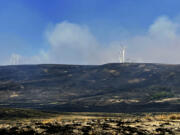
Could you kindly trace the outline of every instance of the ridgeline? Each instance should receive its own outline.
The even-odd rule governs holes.
[[[54,64],[38,65],[0,66],[0,107],[25,108],[32,108],[34,109],[69,112],[180,112],[180,65],[151,64],[139,63],[111,63],[113,64],[97,65],[58,65]]]

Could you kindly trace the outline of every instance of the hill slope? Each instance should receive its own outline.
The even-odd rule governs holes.
[[[108,64],[97,66],[62,65],[33,65],[11,66],[0,66],[0,107],[11,107],[32,108],[48,110],[63,111],[84,111],[127,112],[157,111],[180,111],[180,65],[145,64],[129,63],[121,64],[116,63],[112,64]]]

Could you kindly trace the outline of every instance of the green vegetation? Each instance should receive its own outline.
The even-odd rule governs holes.
[[[15,119],[34,118],[43,118],[56,116],[55,114],[47,112],[40,111],[31,109],[27,109],[11,108],[0,108],[0,120],[4,120]]]
[[[166,98],[174,97],[174,94],[170,92],[162,91],[153,93],[150,95],[152,100],[156,100]]]

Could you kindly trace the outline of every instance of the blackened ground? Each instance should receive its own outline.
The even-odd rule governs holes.
[[[82,66],[84,65],[31,65],[9,66],[0,66],[0,107],[34,108],[43,110],[64,111],[68,111],[77,112],[81,111],[96,112],[167,112],[171,111],[175,112],[180,110],[180,65],[147,64],[143,63],[126,63],[122,64],[116,63],[111,64]]]

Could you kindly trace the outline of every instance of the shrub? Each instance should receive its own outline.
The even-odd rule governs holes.
[[[174,94],[170,92],[162,91],[160,92],[156,92],[152,94],[151,95],[151,99],[159,99],[173,97],[174,95]]]

